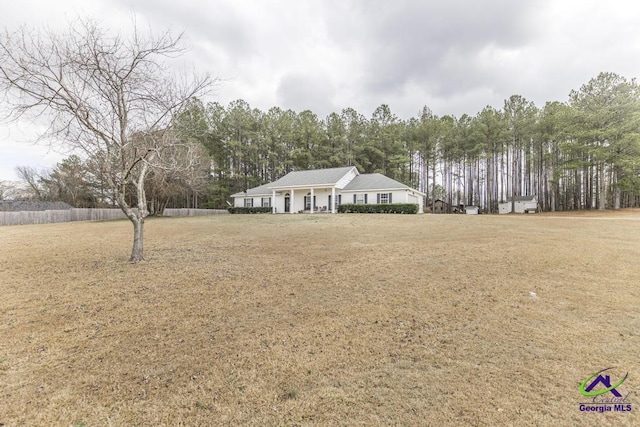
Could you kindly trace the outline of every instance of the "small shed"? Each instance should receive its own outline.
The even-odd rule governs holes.
[[[477,206],[466,206],[465,209],[465,214],[470,215],[477,215],[479,212],[479,207]]]
[[[499,214],[507,214],[512,212],[512,205],[513,205],[515,213],[523,213],[536,212],[538,208],[538,202],[536,196],[517,196],[514,198],[508,198],[506,202],[499,203]]]
[[[434,201],[433,206],[433,213],[441,214],[443,213],[447,213],[449,204],[442,200],[439,199]]]

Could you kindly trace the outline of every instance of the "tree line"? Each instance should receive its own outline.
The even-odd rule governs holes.
[[[171,125],[173,131],[184,141],[201,147],[198,168],[168,175],[161,170],[152,172],[144,185],[151,213],[161,213],[165,207],[225,207],[231,194],[275,180],[294,170],[354,166],[362,173],[381,173],[426,193],[427,207],[440,198],[450,209],[457,205],[478,205],[484,212],[495,213],[499,203],[521,195],[537,195],[542,210],[551,211],[635,207],[640,205],[640,101],[637,82],[612,73],[602,73],[569,94],[569,102],[549,102],[540,108],[518,94],[506,99],[501,109],[488,106],[474,116],[437,116],[427,107],[408,120],[399,119],[387,105],[378,106],[369,119],[350,107],[323,119],[309,110],[298,112],[274,107],[264,112],[239,99],[225,107],[217,102],[205,103],[196,98],[190,99]],[[52,170],[35,177],[28,167],[19,168],[20,175],[33,191],[32,196],[64,200],[75,206],[102,206],[115,203],[90,158],[86,160],[71,155]]]
[[[211,207],[223,207],[231,194],[272,181],[294,170],[350,166],[356,166],[361,173],[381,173],[426,193],[428,207],[439,198],[451,207],[460,204],[480,206],[484,212],[497,213],[497,204],[516,196],[537,195],[542,210],[553,211],[631,207],[640,205],[640,100],[637,82],[612,73],[602,73],[569,94],[569,102],[549,102],[541,108],[518,94],[506,99],[501,110],[488,106],[474,116],[437,116],[427,107],[408,120],[399,119],[386,104],[379,106],[368,119],[351,107],[322,119],[310,111],[295,112],[274,107],[265,112],[251,107],[243,100],[234,101],[226,107],[214,102],[206,104],[193,98],[176,121],[181,133],[205,146],[211,161],[211,179],[207,190],[200,193],[202,203]],[[188,201],[175,198],[175,203]]]

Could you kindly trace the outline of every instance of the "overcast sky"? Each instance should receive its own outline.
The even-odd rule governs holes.
[[[633,79],[640,74],[640,3],[636,1],[550,0],[451,0],[443,1],[421,0],[94,0],[23,0],[19,2],[0,0],[0,28],[14,28],[18,25],[63,27],[76,16],[94,16],[114,30],[128,31],[134,12],[138,22],[154,28],[184,31],[191,50],[185,59],[196,68],[222,80],[209,100],[225,104],[241,98],[254,107],[265,111],[273,106],[300,111],[309,109],[321,117],[351,106],[368,118],[380,104],[388,104],[392,112],[404,119],[416,116],[425,104],[437,115],[475,115],[487,105],[501,108],[505,99],[514,94],[522,95],[541,108],[548,101],[566,101],[571,90],[576,89],[602,71],[611,71]],[[0,180],[16,179],[14,169],[18,164],[49,168],[66,155],[28,144],[38,130],[34,123],[23,122],[19,126],[0,123]]]

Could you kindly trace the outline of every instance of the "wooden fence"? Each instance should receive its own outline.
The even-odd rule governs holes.
[[[119,209],[111,209],[75,208],[74,209],[64,210],[29,211],[11,212],[0,212],[0,226],[7,225],[15,225],[38,224],[55,223],[77,221],[94,221],[118,219],[122,219],[126,218],[125,214]],[[197,216],[219,214],[228,214],[227,210],[215,209],[165,209],[164,216],[172,217],[185,216]]]

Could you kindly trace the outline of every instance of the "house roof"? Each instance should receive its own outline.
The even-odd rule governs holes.
[[[353,166],[347,167],[322,169],[291,172],[268,186],[271,188],[280,188],[304,186],[334,185],[349,172],[356,167]]]
[[[24,201],[0,201],[0,211],[10,212],[29,211],[61,210],[68,210],[74,207],[64,202],[56,201],[58,202],[44,201],[26,200]]]
[[[271,195],[274,189],[283,189],[299,187],[326,186],[330,186],[334,185],[348,173],[353,169],[358,170],[353,166],[348,167],[334,168],[291,172],[276,181],[233,194],[231,197],[262,196],[266,196]],[[398,190],[410,190],[419,194],[424,195],[424,194],[404,184],[378,173],[357,175],[340,191],[347,191]]]
[[[246,190],[246,192],[244,191],[233,194],[231,197],[257,196],[266,195],[272,195],[272,190],[268,188],[273,184],[269,183],[263,185]]]
[[[389,190],[408,189],[421,194],[423,194],[404,184],[378,173],[371,174],[362,174],[355,177],[342,191],[351,191],[374,190]]]
[[[534,201],[536,197],[535,195],[531,196],[515,196],[514,198],[516,202],[529,201]],[[512,200],[512,198],[507,198],[507,202],[511,202]]]

